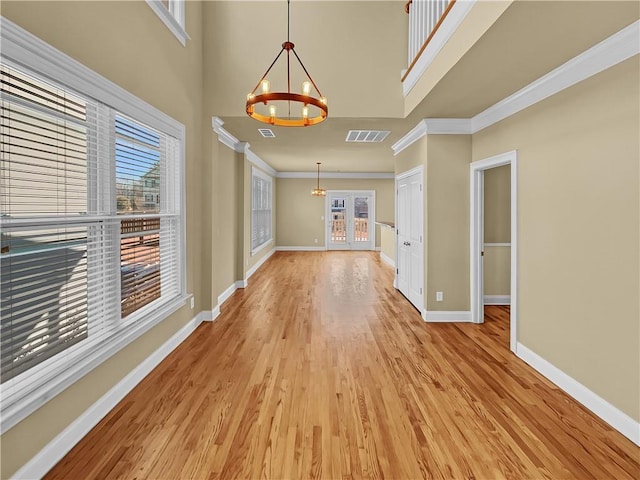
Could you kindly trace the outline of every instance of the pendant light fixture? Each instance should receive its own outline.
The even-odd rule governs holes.
[[[311,194],[313,196],[322,196],[322,197],[326,196],[326,190],[319,187],[319,174],[320,162],[316,162],[317,164],[317,184],[316,188],[312,189]]]
[[[290,40],[290,0],[287,0],[287,41],[283,43],[280,51],[253,90],[247,95],[246,106],[246,112],[250,117],[267,124],[290,127],[315,125],[325,120],[328,114],[327,99],[323,97],[316,84],[311,77],[295,50],[294,45]],[[272,93],[270,81],[266,78],[273,67],[286,50],[287,86],[286,92],[278,91]],[[307,79],[301,85],[301,93],[292,93],[291,88],[291,52],[302,69]],[[312,93],[312,87],[316,90]]]

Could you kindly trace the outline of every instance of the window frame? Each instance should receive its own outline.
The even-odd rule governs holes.
[[[46,403],[49,399],[61,392],[173,313],[184,306],[190,296],[186,291],[185,132],[184,125],[31,34],[4,17],[0,17],[0,40],[2,44],[1,59],[4,63],[25,69],[43,78],[64,86],[174,138],[178,141],[177,156],[177,191],[179,205],[177,242],[180,250],[177,257],[178,293],[175,298],[151,309],[141,308],[134,322],[128,317],[118,325],[117,333],[102,337],[100,344],[89,348],[76,348],[79,344],[73,346],[64,361],[29,370],[29,379],[14,383],[10,380],[0,387],[1,408],[0,434],[5,432]]]
[[[273,242],[273,177],[252,165],[251,174],[251,255],[254,255],[266,247],[268,244]],[[256,209],[254,208],[255,202],[254,178],[259,178],[266,182],[269,186],[269,196],[268,200],[269,204],[269,235],[263,242],[253,246],[254,230],[257,226],[255,220]]]
[[[190,39],[185,28],[185,0],[168,0],[169,6],[165,7],[161,0],[146,0],[147,3],[160,19],[183,46],[186,46],[186,40]]]

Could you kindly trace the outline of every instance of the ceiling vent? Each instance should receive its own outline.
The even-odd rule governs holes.
[[[266,138],[274,138],[276,137],[274,132],[270,129],[262,128],[260,129],[258,129],[258,130],[263,137]]]
[[[390,133],[390,131],[364,130],[350,130],[347,135],[346,142],[372,143],[381,142],[385,140]]]

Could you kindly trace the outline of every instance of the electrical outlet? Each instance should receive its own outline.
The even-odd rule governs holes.
[[[318,243],[318,239],[316,239],[318,238],[314,239],[314,243],[318,244],[316,243]]]
[[[193,297],[191,297],[190,302],[190,308],[193,309],[194,309],[195,305],[195,298]]]
[[[440,302],[443,301],[443,292],[436,292],[436,301]]]
[[[324,216],[325,215],[321,216],[321,220],[324,220]]]

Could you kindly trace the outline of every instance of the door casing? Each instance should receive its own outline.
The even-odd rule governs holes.
[[[484,171],[493,168],[505,165],[511,165],[510,181],[511,185],[511,242],[510,307],[510,348],[515,354],[517,346],[517,325],[518,303],[517,291],[518,269],[517,257],[518,247],[517,170],[517,151],[515,150],[470,163],[470,298],[472,323],[484,323],[484,305],[482,254],[484,248],[483,225]]]

